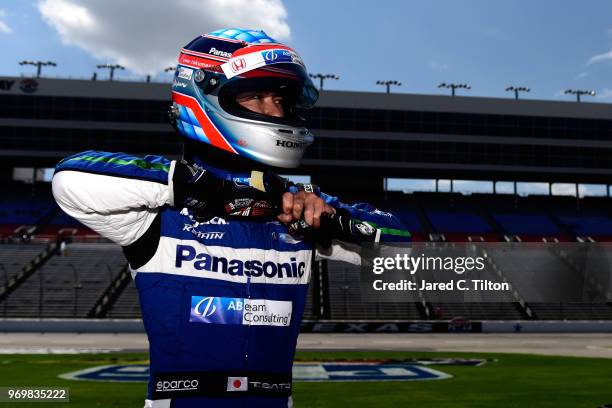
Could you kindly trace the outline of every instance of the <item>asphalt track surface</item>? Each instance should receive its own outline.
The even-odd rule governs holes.
[[[533,333],[487,334],[401,334],[397,333],[359,334],[316,334],[306,333],[299,336],[298,350],[337,351],[343,350],[404,351],[441,351],[507,353],[612,358],[612,335],[604,333],[541,334]],[[55,354],[124,351],[143,351],[147,349],[148,343],[145,334],[127,333],[0,333],[0,354],[51,353]]]

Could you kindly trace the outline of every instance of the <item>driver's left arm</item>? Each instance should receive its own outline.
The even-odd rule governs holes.
[[[397,217],[390,213],[382,211],[367,203],[358,203],[350,205],[341,202],[338,198],[321,193],[321,197],[326,201],[326,203],[337,209],[346,211],[350,216],[353,224],[365,223],[374,229],[374,238],[373,242],[384,243],[402,243],[411,242],[411,234]],[[333,239],[331,245],[328,247],[317,246],[316,258],[343,261],[358,265],[361,263],[361,244],[352,240],[345,240]]]

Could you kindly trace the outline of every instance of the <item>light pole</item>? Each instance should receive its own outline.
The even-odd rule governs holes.
[[[594,96],[597,94],[594,90],[582,90],[568,89],[564,91],[564,94],[569,94],[576,95],[576,100],[578,103],[581,102],[581,95]]]
[[[377,80],[376,83],[378,85],[382,85],[386,86],[386,93],[389,94],[391,85],[400,86],[403,84],[399,81],[393,80]]]
[[[126,68],[118,64],[100,64],[96,66],[99,69],[105,68],[110,70],[110,75],[108,80],[113,81],[114,76],[114,72],[116,69],[123,70]]]
[[[337,75],[333,74],[322,74],[319,73],[315,74],[309,74],[310,77],[314,79],[319,79],[319,90],[323,90],[324,80],[327,79],[339,80],[341,78]]]
[[[521,86],[518,87],[510,86],[505,89],[507,91],[513,91],[515,94],[515,99],[518,100],[519,98],[519,92],[530,92],[530,88]]]
[[[36,78],[40,78],[42,66],[52,66],[54,67],[58,65],[54,62],[50,61],[42,62],[44,61],[35,61],[25,60],[19,62],[19,65],[32,65],[37,67],[37,71]]]
[[[445,82],[438,84],[438,88],[450,88],[451,90],[451,96],[454,97],[456,93],[456,89],[467,89],[467,90],[471,89],[471,86],[467,84],[463,83],[458,84],[454,83],[443,83]]]

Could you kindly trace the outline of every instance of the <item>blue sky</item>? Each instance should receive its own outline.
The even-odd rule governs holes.
[[[340,81],[327,81],[326,89],[384,91],[374,83],[379,79],[396,79],[404,84],[394,92],[437,94],[443,92],[435,86],[440,82],[468,82],[473,89],[459,94],[478,96],[511,97],[504,89],[509,85],[527,85],[533,90],[524,98],[570,100],[561,91],[567,88],[594,89],[599,96],[587,100],[595,102],[612,102],[612,55],[600,57],[597,62],[588,63],[594,56],[606,54],[612,50],[612,1],[527,0],[413,1],[284,1],[280,6],[287,14],[277,18],[288,25],[292,34],[286,41],[301,53],[311,72],[339,74]],[[0,45],[4,55],[0,62],[0,75],[15,75],[33,73],[33,67],[20,67],[17,62],[23,59],[57,60],[59,66],[45,71],[51,76],[90,77],[96,65],[113,59],[75,45],[66,45],[56,28],[43,19],[36,1],[4,0],[0,3]],[[132,30],[147,30],[146,22],[134,22]],[[116,74],[118,78],[134,78],[136,73],[127,71]],[[163,30],[165,36],[172,38],[173,28],[171,24]],[[167,13],[173,8],[161,8],[161,2],[149,2],[159,7],[160,13]],[[179,44],[186,43],[190,38],[178,37],[172,40]],[[80,0],[56,0],[60,2],[80,3]],[[115,6],[116,13],[121,13],[124,7]],[[161,80],[170,77],[162,74],[155,78]],[[241,24],[245,17],[239,17],[236,25]],[[227,14],[224,21],[234,22]],[[154,48],[155,43],[142,46]]]
[[[567,99],[558,92],[569,87],[592,89],[610,96],[605,90],[612,88],[612,66],[609,60],[587,65],[591,57],[610,51],[612,46],[612,2],[607,1],[521,0],[418,1],[356,1],[352,7],[341,7],[338,2],[313,0],[306,2],[291,2],[289,8],[289,23],[292,28],[296,47],[300,49],[311,70],[338,73],[342,79],[336,84],[331,84],[329,88],[375,90],[375,79],[396,79],[404,82],[399,92],[438,93],[437,84],[443,81],[468,82],[473,89],[463,94],[503,97],[509,95],[503,90],[509,85],[525,85],[533,89],[527,97],[542,99]]]

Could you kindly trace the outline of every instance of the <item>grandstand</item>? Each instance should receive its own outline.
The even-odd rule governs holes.
[[[86,317],[99,298],[101,294],[113,281],[126,262],[121,250],[117,245],[105,243],[71,243],[62,251],[39,267],[32,275],[7,296],[3,303],[7,315],[18,317]]]
[[[307,113],[318,138],[308,153],[299,174],[310,174],[315,183],[349,201],[369,201],[380,208],[394,212],[410,230],[415,241],[478,242],[608,242],[612,240],[612,199],[610,195],[612,113],[607,105],[599,104],[395,94],[391,95],[325,91],[318,107]],[[137,293],[120,249],[62,212],[52,199],[48,171],[61,157],[86,149],[105,149],[139,154],[158,153],[174,158],[180,154],[180,141],[166,122],[168,84],[156,84],[40,79],[35,93],[24,94],[19,87],[0,93],[0,178],[10,188],[0,199],[0,312],[6,317],[70,317],[139,318]],[[316,262],[305,315],[306,320],[375,320],[398,321],[468,319],[518,320],[525,319],[612,320],[612,306],[604,303],[526,303],[511,297],[464,303],[422,301],[392,304],[361,298],[358,267],[325,261]],[[457,191],[401,192],[385,188],[387,179],[410,177],[437,180],[491,180],[493,192],[466,194]],[[603,184],[606,190],[599,196],[559,196],[551,194],[553,183]],[[547,182],[549,194],[520,195],[516,189],[517,182]],[[501,269],[510,267],[502,252],[490,254]],[[495,191],[498,182],[513,183],[514,191]],[[544,250],[536,255],[554,263],[555,256]],[[565,272],[563,263],[557,260],[559,276]]]

